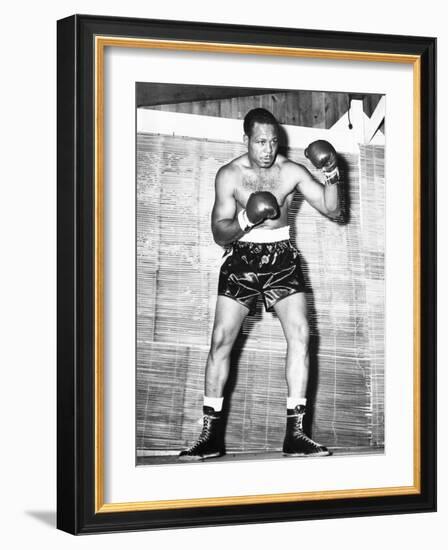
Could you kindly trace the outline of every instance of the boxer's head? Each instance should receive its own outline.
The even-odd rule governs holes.
[[[261,108],[256,108],[249,111],[246,115],[243,122],[244,134],[250,138],[255,124],[268,124],[274,126],[278,131],[278,122],[272,113],[265,109]]]
[[[268,168],[274,163],[278,149],[279,125],[275,117],[267,110],[261,108],[257,108],[248,112],[244,120],[244,141],[248,147],[248,151],[249,159],[261,168]]]

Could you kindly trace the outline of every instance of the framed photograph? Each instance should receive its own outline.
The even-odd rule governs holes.
[[[74,534],[435,511],[436,505],[436,308],[435,111],[436,40],[431,38],[74,15],[58,23],[58,528]]]

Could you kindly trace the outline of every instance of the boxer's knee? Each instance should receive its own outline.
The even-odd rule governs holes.
[[[234,330],[223,326],[216,326],[213,332],[211,345],[210,352],[212,356],[221,355],[226,355],[230,354],[235,338]]]
[[[309,325],[306,318],[300,317],[302,318],[295,319],[290,322],[287,330],[286,331],[286,338],[288,347],[300,350],[305,352],[308,350],[309,340]]]

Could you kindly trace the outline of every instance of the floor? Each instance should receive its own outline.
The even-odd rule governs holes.
[[[279,451],[277,452],[262,452],[240,453],[227,453],[226,455],[208,460],[215,462],[243,461],[252,460],[275,460],[279,459],[296,460],[303,460],[305,457],[286,457]],[[138,466],[149,465],[156,465],[178,464],[177,451],[167,451],[160,455],[153,452],[148,456],[138,456],[136,462]],[[384,447],[366,447],[334,448],[330,448],[333,457],[340,457],[350,455],[371,455],[384,453]],[[315,459],[323,459],[329,457],[312,457]],[[306,457],[308,459],[311,457]]]

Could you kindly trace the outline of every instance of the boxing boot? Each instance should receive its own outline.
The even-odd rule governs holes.
[[[182,461],[191,461],[217,457],[224,454],[223,419],[222,412],[217,412],[211,407],[203,406],[203,426],[202,431],[197,441],[190,447],[184,450],[179,454],[178,459]]]
[[[315,442],[304,433],[303,428],[303,420],[306,413],[306,409],[303,405],[299,405],[292,409],[287,409],[287,421],[286,432],[283,447],[283,454],[290,456],[327,456],[331,454],[329,450]]]

